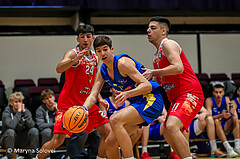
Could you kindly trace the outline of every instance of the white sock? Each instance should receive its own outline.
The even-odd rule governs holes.
[[[142,153],[147,152],[149,152],[147,150],[147,146],[143,146],[145,147],[142,147]]]
[[[97,155],[96,159],[105,159],[107,158],[102,158],[98,156]]]
[[[240,139],[239,138],[234,140],[235,142],[235,149],[239,149],[240,147]]]
[[[223,144],[226,150],[228,151],[232,149],[232,148],[228,142],[229,141],[225,141],[224,143],[223,141]]]
[[[191,157],[182,158],[185,159],[192,159],[192,155]]]
[[[211,151],[212,150],[214,152],[216,152],[217,148],[216,140],[210,140]]]
[[[171,148],[173,147],[170,147],[171,152],[175,151]]]
[[[130,157],[128,158],[123,158],[126,159],[136,159],[134,157]]]

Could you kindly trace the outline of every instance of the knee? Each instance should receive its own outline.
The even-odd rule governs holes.
[[[180,128],[178,129],[176,125],[177,124],[175,124],[172,122],[167,122],[166,125],[164,132],[164,133],[167,132],[170,134],[172,134],[179,130],[180,130]]]
[[[10,137],[14,138],[15,136],[15,130],[13,129],[7,129],[4,134],[4,136]]]
[[[206,120],[208,125],[214,125],[214,121],[212,116],[207,116]]]
[[[215,119],[214,122],[216,126],[221,126],[221,123],[219,119]]]
[[[120,119],[115,115],[113,115],[111,116],[109,122],[110,120],[110,125],[114,130],[114,128],[118,128],[120,123]]]
[[[31,128],[29,131],[29,135],[32,136],[38,136],[39,134],[39,133],[38,129],[34,127],[35,128]]]
[[[108,136],[106,140],[105,139],[106,147],[113,148],[116,144],[117,146],[117,140],[115,136]]]
[[[45,128],[47,129],[43,129],[41,133],[41,137],[42,136],[50,138],[52,135],[52,130],[49,128]]]

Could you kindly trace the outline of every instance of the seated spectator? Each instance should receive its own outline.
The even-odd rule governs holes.
[[[203,132],[206,127],[206,129],[208,138],[209,138],[211,150],[211,157],[224,157],[228,155],[224,153],[218,149],[217,148],[216,140],[215,135],[215,127],[214,123],[213,118],[210,114],[206,109],[207,108],[203,107],[202,108],[199,113],[200,114],[197,114],[195,118],[192,122],[189,128],[189,138],[192,139],[200,138],[204,138]]]
[[[14,150],[14,148],[28,148],[35,149],[39,148],[39,134],[38,129],[34,127],[35,123],[32,118],[31,112],[27,109],[23,103],[24,95],[20,92],[13,92],[9,97],[10,105],[6,107],[2,115],[2,131],[3,135],[1,138],[0,142],[1,144],[4,148]],[[15,151],[7,151],[6,155],[7,155],[8,159],[13,159],[13,152]],[[30,151],[29,157],[33,158],[34,153],[33,155]]]
[[[44,104],[40,105],[36,111],[36,123],[40,133],[41,139],[41,143],[42,145],[51,139],[55,121],[55,117],[57,109],[57,102],[56,104],[55,99],[54,93],[53,91],[49,89],[46,89],[42,91],[40,97],[43,103]]]
[[[237,97],[230,102],[233,104],[233,109],[236,109],[237,110],[238,118],[238,123],[240,124],[240,90],[240,86],[238,86],[236,92],[237,93]],[[240,126],[239,124],[239,128],[240,128]],[[239,133],[240,133],[240,131],[239,129]]]
[[[211,97],[207,98],[205,102],[207,110],[208,110],[213,117],[216,128],[216,132],[218,137],[222,142],[227,152],[228,157],[234,157],[238,156],[239,153],[240,155],[240,145],[239,132],[238,117],[236,111],[236,109],[231,109],[230,111],[229,106],[230,100],[229,98],[224,96],[224,86],[220,84],[217,84],[213,86],[213,97]],[[232,131],[235,140],[235,151],[228,142],[226,136],[226,134],[228,134]]]

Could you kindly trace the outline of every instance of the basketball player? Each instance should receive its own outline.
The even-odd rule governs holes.
[[[79,44],[76,48],[68,51],[64,56],[57,66],[56,70],[59,74],[65,71],[65,82],[62,90],[59,97],[58,102],[58,110],[57,115],[55,119],[54,134],[51,140],[43,145],[37,156],[38,158],[42,159],[51,152],[46,150],[51,150],[56,148],[60,146],[64,141],[66,137],[70,137],[72,134],[63,127],[62,119],[64,114],[70,107],[75,106],[81,106],[84,102],[90,93],[94,80],[97,68],[98,63],[98,59],[94,51],[90,50],[92,42],[93,42],[95,37],[93,37],[94,31],[93,27],[89,25],[80,25],[77,30],[77,41]],[[88,126],[85,130],[88,134],[95,128],[98,130],[102,137],[99,145],[98,158],[106,158],[105,145],[104,141],[109,133],[111,128],[110,129],[109,121],[107,117],[95,103],[89,111],[89,122]],[[102,103],[102,100],[98,101]],[[104,105],[104,101],[102,104]]]
[[[119,159],[120,157],[118,146],[118,144],[120,145],[123,155],[125,159],[134,159],[133,155],[132,142],[130,136],[139,129],[139,125],[146,125],[150,124],[153,120],[160,116],[163,108],[163,102],[162,97],[159,90],[160,85],[155,82],[151,80],[149,81],[145,79],[142,75],[143,71],[141,70],[144,66],[132,58],[125,54],[113,55],[113,51],[112,42],[110,38],[106,36],[98,36],[94,41],[94,48],[98,57],[103,63],[100,70],[98,71],[94,85],[90,95],[87,99],[84,104],[88,109],[92,107],[95,103],[102,87],[105,81],[112,87],[115,89],[117,94],[115,103],[118,107],[122,105],[127,99],[130,101],[130,106],[122,109],[113,114],[110,118],[110,123],[112,130],[106,141],[107,155],[108,159]],[[112,152],[116,156],[108,156],[108,152]]]
[[[157,77],[160,83],[167,93],[168,98],[171,104],[165,123],[164,122],[165,129],[163,130],[164,136],[169,145],[173,148],[180,158],[192,158],[191,155],[188,142],[182,133],[184,130],[188,130],[188,128],[192,120],[200,110],[204,102],[204,98],[201,86],[184,53],[178,43],[173,40],[167,39],[170,25],[170,21],[168,19],[161,17],[154,17],[150,19],[147,31],[148,35],[148,40],[156,47],[157,51],[154,56],[154,69],[145,69],[144,77],[150,80],[153,76]]]

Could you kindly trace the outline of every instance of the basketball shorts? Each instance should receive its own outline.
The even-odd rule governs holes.
[[[162,135],[160,135],[160,129],[161,123],[156,123],[158,124],[151,125],[149,128],[149,140],[165,140],[164,136]]]
[[[178,97],[172,104],[171,102],[170,108],[168,111],[168,112],[164,125],[166,128],[166,123],[170,115],[175,116],[180,119],[183,124],[182,133],[184,130],[188,131],[188,129],[191,123],[194,118],[198,113],[202,107],[204,102],[204,98],[201,96],[199,96],[188,93],[188,94],[183,95]]]
[[[163,104],[163,99],[159,91],[157,90],[155,90],[150,93],[144,94],[143,97],[138,100],[136,100],[133,102],[131,102],[130,106],[133,106],[143,118],[146,122],[145,122],[141,124],[137,124],[140,126],[145,126],[149,125],[152,121],[156,119],[161,115],[163,108],[164,102]]]
[[[94,128],[95,128],[99,126],[109,122],[109,121],[106,115],[96,104],[90,109],[89,110],[89,122],[87,128],[85,130],[88,135]],[[63,116],[66,111],[67,110],[58,110],[55,118],[55,122],[54,129],[53,133],[60,133],[68,135],[65,137],[70,137],[72,133],[67,130],[63,127]]]

